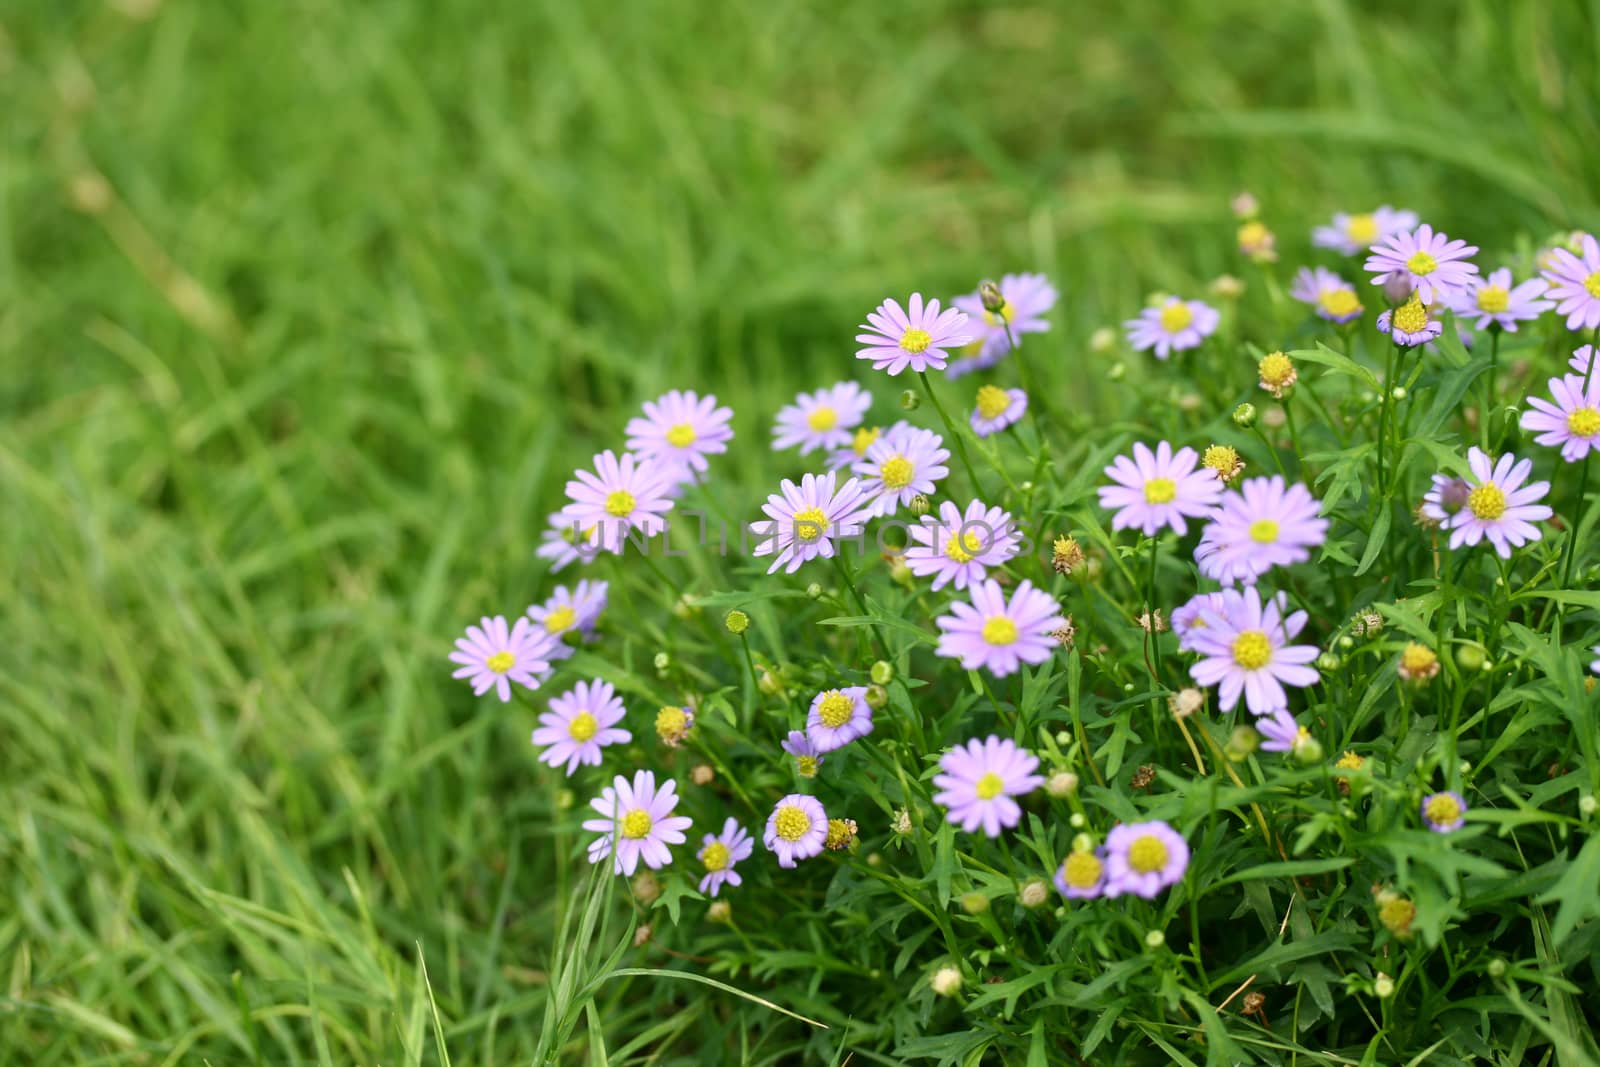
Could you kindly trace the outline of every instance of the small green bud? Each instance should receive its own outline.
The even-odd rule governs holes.
[[[1248,429],[1253,426],[1257,417],[1257,412],[1255,406],[1249,403],[1242,403],[1234,410],[1232,418],[1237,426]]]
[[[1487,972],[1490,977],[1498,979],[1504,976],[1507,970],[1507,965],[1504,959],[1496,958],[1491,960],[1487,966]]]
[[[990,908],[990,902],[987,896],[979,892],[970,892],[962,895],[960,899],[961,907],[967,914],[977,915],[988,912]]]
[[[1070,731],[1063,730],[1056,733],[1055,738],[1055,742],[1059,745],[1065,747],[1073,743],[1073,736]]]
[[[1152,949],[1157,949],[1161,947],[1165,944],[1165,937],[1163,932],[1159,930],[1149,930],[1145,937],[1145,942],[1148,947]]]
[[[1391,394],[1393,399],[1397,401],[1402,401],[1407,398],[1408,393],[1405,387],[1401,386],[1395,386]]]
[[[1475,643],[1459,644],[1454,651],[1454,656],[1457,666],[1464,671],[1477,671],[1482,669],[1486,660],[1486,651],[1482,646]]]
[[[914,390],[907,389],[902,392],[900,399],[900,406],[902,410],[909,411],[914,411],[920,406],[921,400],[920,394]]]
[[[1116,362],[1107,371],[1107,378],[1114,382],[1123,380],[1126,377],[1127,369],[1125,364],[1121,362]]]
[[[894,679],[894,670],[893,665],[880,659],[874,663],[870,669],[871,680],[876,684],[882,686],[889,684]]]
[[[1006,306],[1006,300],[997,284],[991,280],[985,280],[980,283],[979,290],[980,300],[984,309],[992,313],[1000,312]]]
[[[865,700],[869,707],[876,711],[888,705],[888,695],[886,687],[875,684],[868,687],[865,696]]]
[[[656,653],[653,661],[656,671],[664,671],[669,668],[671,661],[669,654],[665,652]]]
[[[1326,673],[1336,672],[1341,665],[1341,658],[1332,652],[1323,652],[1316,658],[1315,665],[1319,671]]]
[[[734,635],[742,635],[748,629],[750,622],[749,616],[745,612],[736,609],[728,612],[724,620],[727,630]]]
[[[1296,742],[1293,748],[1293,754],[1303,764],[1316,764],[1322,761],[1324,754],[1323,746],[1315,738],[1308,736]]]
[[[1380,999],[1386,999],[1394,994],[1395,988],[1393,980],[1385,974],[1380,973],[1373,982],[1373,994]]]
[[[820,599],[823,595],[823,587],[818,583],[812,582],[807,587],[805,592],[808,598],[815,600]]]
[[[1074,836],[1071,845],[1073,852],[1089,852],[1093,850],[1094,844],[1093,839],[1087,833],[1079,833]]]
[[[775,696],[783,692],[783,684],[779,674],[762,666],[758,671],[757,680],[758,689],[766,696]]]
[[[1230,759],[1236,762],[1242,762],[1257,749],[1260,743],[1260,737],[1256,731],[1247,726],[1238,726],[1232,732],[1226,746],[1226,752]]]
[[[1592,793],[1581,797],[1578,804],[1579,811],[1586,818],[1593,817],[1600,808],[1600,803]]]
[[[1079,812],[1073,812],[1069,817],[1069,826],[1076,830],[1080,830],[1086,825],[1087,821],[1083,813]]]
[[[919,516],[925,515],[930,511],[931,504],[927,496],[919,493],[914,495],[910,501],[908,506],[912,514]]]

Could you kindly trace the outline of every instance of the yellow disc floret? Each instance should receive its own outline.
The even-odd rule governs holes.
[[[1143,488],[1143,494],[1147,503],[1152,504],[1162,504],[1169,503],[1175,499],[1177,486],[1173,480],[1166,478],[1154,478],[1146,481]]]
[[[1272,651],[1271,644],[1265,632],[1258,630],[1248,630],[1240,633],[1235,639],[1232,646],[1232,653],[1236,664],[1246,670],[1257,670],[1270,663]]]
[[[1346,224],[1346,235],[1354,242],[1361,245],[1370,245],[1377,239],[1378,229],[1375,217],[1371,214],[1356,214],[1350,216]]]
[[[819,719],[828,728],[837,729],[848,723],[854,715],[854,703],[849,696],[838,690],[831,690],[824,695],[818,706]]]
[[[1418,250],[1405,261],[1406,269],[1416,276],[1426,276],[1434,272],[1438,267],[1438,263],[1434,256],[1425,251]]]
[[[1319,304],[1330,317],[1341,319],[1351,316],[1361,311],[1362,306],[1355,291],[1351,289],[1337,288],[1322,291],[1318,297]]]
[[[1061,871],[1062,880],[1071,888],[1080,889],[1091,889],[1100,881],[1103,874],[1103,862],[1091,851],[1073,851],[1063,863]]]
[[[1472,490],[1467,501],[1469,508],[1477,518],[1487,520],[1496,520],[1503,516],[1507,507],[1507,501],[1504,492],[1494,483],[1487,483]]]
[[[904,456],[896,454],[882,463],[880,467],[880,477],[885,487],[891,489],[902,489],[910,483],[915,473],[914,464]]]
[[[950,560],[959,564],[970,562],[981,550],[983,546],[979,536],[974,532],[968,531],[958,536],[952,536],[946,541],[945,554]]]
[[[1591,297],[1600,298],[1600,271],[1596,271],[1588,275],[1584,281],[1584,288]]]
[[[852,442],[852,449],[858,457],[864,455],[870,446],[877,441],[881,434],[881,428],[875,427],[871,428],[863,427],[856,430]]]
[[[1129,867],[1136,872],[1143,874],[1155,873],[1163,870],[1169,862],[1169,851],[1165,843],[1152,834],[1137,838],[1127,850],[1127,859]]]
[[[994,385],[985,385],[978,390],[976,401],[978,413],[983,419],[992,420],[1004,413],[1010,406],[1010,397],[1006,391]]]
[[[515,656],[508,651],[502,651],[489,656],[485,662],[488,669],[498,674],[505,674],[515,666]]]
[[[774,818],[774,828],[778,837],[790,842],[797,842],[811,830],[811,819],[799,806],[791,804],[779,808]]]
[[[619,489],[612,492],[606,497],[605,508],[606,512],[614,517],[620,518],[628,516],[635,508],[636,500],[633,494],[626,490]]]
[[[1590,437],[1600,432],[1600,411],[1592,407],[1577,408],[1568,415],[1567,420],[1569,432],[1577,437]]]
[[[988,326],[994,326],[1011,323],[1014,316],[1014,310],[1008,301],[1003,301],[998,311],[984,310],[982,314],[983,319]]]
[[[905,331],[899,342],[899,347],[908,353],[917,354],[926,351],[932,343],[932,336],[927,331],[916,328],[912,328]]]
[[[1394,328],[1409,334],[1419,333],[1427,327],[1429,319],[1427,306],[1422,303],[1419,295],[1414,292],[1404,304],[1393,312],[1391,323]]]
[[[1177,334],[1189,326],[1193,319],[1193,312],[1187,304],[1181,301],[1177,301],[1168,305],[1161,310],[1159,320],[1162,330],[1170,334]]]
[[[692,425],[685,423],[681,423],[672,426],[665,432],[665,438],[670,445],[679,448],[687,447],[695,442],[697,436]]]
[[[1262,544],[1271,544],[1277,541],[1280,530],[1279,523],[1271,519],[1259,519],[1252,523],[1249,529],[1249,535],[1252,541]]]
[[[643,809],[635,809],[630,811],[620,820],[619,827],[620,834],[623,838],[636,840],[646,837],[650,831],[653,824],[650,815]]]
[[[1441,793],[1429,798],[1425,810],[1428,819],[1433,823],[1439,825],[1446,825],[1454,823],[1460,819],[1462,814],[1462,809],[1460,804],[1454,796],[1448,793]]]
[[[978,799],[989,800],[1000,795],[1004,790],[1004,781],[997,773],[990,771],[979,778],[975,786],[975,792]]]
[[[568,724],[568,731],[571,739],[580,743],[589,741],[597,734],[599,727],[598,723],[594,715],[587,711],[582,711],[573,717]]]
[[[1258,365],[1258,371],[1261,383],[1275,387],[1282,387],[1296,378],[1296,372],[1292,361],[1281,352],[1274,352],[1261,359]]]
[[[809,543],[816,541],[826,532],[828,523],[826,514],[819,508],[811,507],[796,512],[793,517],[794,529],[794,536],[798,541]]]
[[[577,616],[575,609],[569,605],[560,605],[547,613],[544,621],[544,625],[548,633],[559,633],[571,628],[575,624]]]
[[[807,425],[814,431],[822,432],[833,429],[837,425],[838,417],[836,410],[828,406],[819,406],[811,411],[807,416]]]
[[[988,645],[1004,646],[1015,642],[1019,636],[1015,623],[1006,616],[992,616],[985,621],[981,633],[982,638]]]
[[[659,710],[655,719],[655,725],[658,735],[664,738],[669,737],[680,737],[687,732],[689,725],[688,715],[683,708],[675,706],[662,706]]]
[[[726,845],[719,841],[714,841],[705,847],[701,854],[701,861],[708,872],[722,871],[728,867],[730,856],[730,851]]]
[[[1480,311],[1490,314],[1504,313],[1509,307],[1509,293],[1504,287],[1492,285],[1485,285],[1476,293],[1476,305]]]

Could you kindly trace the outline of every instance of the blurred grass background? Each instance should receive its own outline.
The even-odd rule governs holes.
[[[771,479],[770,414],[797,389],[868,373],[852,358],[854,324],[885,294],[958,292],[1001,270],[1044,269],[1065,293],[1048,346],[1055,405],[1091,409],[1111,386],[1084,342],[1158,287],[1194,291],[1236,262],[1226,198],[1245,187],[1258,195],[1292,269],[1329,213],[1394,202],[1488,248],[1599,221],[1600,5],[1592,3],[983,3],[741,4],[732,0],[514,4],[0,0],[0,358],[0,1063],[385,1063],[525,1062],[536,1034],[557,897],[571,875],[551,844],[554,785],[533,762],[526,709],[473,702],[442,659],[462,622],[545,595],[532,548],[573,464],[615,445],[635,404],[671,386],[712,390],[736,408],[739,438],[720,475],[750,498]],[[619,985],[605,1005],[620,1034],[646,1026]],[[618,653],[645,659],[670,636],[642,624]],[[678,1036],[661,1051],[693,1060],[696,1038]]]

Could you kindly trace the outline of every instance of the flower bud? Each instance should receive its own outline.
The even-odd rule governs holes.
[[[1155,949],[1162,947],[1165,943],[1165,937],[1163,931],[1154,929],[1147,932],[1144,940],[1148,948]]]
[[[930,511],[931,504],[927,496],[919,493],[914,495],[911,499],[908,506],[912,514],[919,516],[925,515]]]
[[[1404,386],[1395,386],[1391,392],[1392,398],[1396,401],[1404,401],[1408,395],[1408,392]]]
[[[1107,378],[1114,382],[1123,380],[1125,378],[1127,371],[1126,365],[1121,362],[1117,362],[1107,369]]]
[[[1049,886],[1043,879],[1032,879],[1022,885],[1019,891],[1019,901],[1023,907],[1030,909],[1038,908],[1049,900]]]
[[[1490,977],[1498,979],[1503,977],[1508,969],[1505,960],[1500,958],[1495,958],[1489,962],[1486,969]]]
[[[1116,344],[1116,333],[1111,327],[1100,327],[1093,332],[1089,340],[1089,346],[1092,352],[1103,354],[1110,351]]]
[[[1250,727],[1240,725],[1233,730],[1225,747],[1225,752],[1233,762],[1242,762],[1255,752],[1260,743],[1260,735]]]
[[[820,599],[823,595],[823,588],[819,583],[813,582],[807,585],[805,592],[808,598],[815,600]]]
[[[775,696],[783,692],[783,682],[777,673],[762,666],[758,671],[757,678],[757,687],[764,696]]]
[[[902,392],[899,403],[902,410],[909,411],[914,411],[920,406],[921,400],[920,394],[914,390],[908,389]]]
[[[1255,406],[1247,402],[1237,406],[1234,411],[1232,417],[1235,424],[1242,428],[1248,429],[1255,424],[1257,414]]]
[[[665,652],[659,652],[655,654],[653,661],[654,666],[657,671],[666,671],[670,666],[671,660],[669,654]]]
[[[1588,794],[1581,797],[1578,804],[1579,812],[1586,818],[1593,817],[1600,808],[1600,801],[1592,794]]]
[[[980,281],[979,290],[980,302],[985,310],[994,313],[1000,312],[1006,305],[1006,301],[999,287],[991,280]]]
[[[1049,795],[1056,798],[1068,798],[1077,792],[1080,782],[1078,775],[1070,771],[1056,771],[1046,780],[1046,790]]]
[[[707,910],[707,917],[711,922],[724,923],[731,922],[731,903],[726,900],[714,900]]]
[[[1083,813],[1079,812],[1073,812],[1069,817],[1069,826],[1076,830],[1080,830],[1086,825],[1087,821]]]
[[[865,701],[874,711],[880,710],[888,704],[889,696],[885,687],[877,684],[869,686],[865,695]]]
[[[1315,661],[1316,668],[1323,673],[1331,673],[1337,671],[1341,665],[1341,658],[1330,651],[1325,651],[1319,655]]]
[[[938,969],[930,978],[930,986],[936,995],[947,997],[955,996],[959,991],[963,983],[962,975],[957,967],[947,965]]]
[[[980,892],[969,892],[961,896],[960,903],[963,911],[970,915],[978,915],[990,911],[990,902],[987,896]]]
[[[1324,754],[1323,746],[1314,738],[1306,734],[1295,741],[1292,751],[1296,759],[1303,764],[1315,764],[1322,761]]]
[[[726,628],[731,634],[742,635],[747,631],[750,621],[749,616],[744,612],[736,609],[728,612],[724,620]]]
[[[1482,646],[1475,643],[1465,643],[1457,646],[1454,653],[1455,660],[1459,668],[1464,671],[1477,671],[1482,669],[1486,659],[1486,651]]]
[[[870,676],[873,683],[882,686],[889,684],[894,679],[894,668],[888,661],[878,660],[870,667]]]
[[[632,879],[632,889],[635,896],[642,904],[649,905],[659,898],[661,891],[660,885],[655,875],[647,868],[639,873]]]
[[[1077,852],[1092,852],[1094,847],[1094,842],[1091,836],[1086,833],[1078,833],[1073,838],[1071,844],[1072,851]]]
[[[690,778],[695,785],[702,786],[710,784],[714,779],[716,771],[708,764],[702,763],[694,766],[691,771]]]
[[[1381,973],[1373,981],[1373,994],[1380,999],[1386,999],[1394,993],[1395,988],[1393,980],[1387,974]]]

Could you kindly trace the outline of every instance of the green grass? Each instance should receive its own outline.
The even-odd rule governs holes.
[[[540,1047],[549,1005],[613,950],[615,924],[582,961],[557,947],[558,905],[585,886],[579,839],[527,743],[529,709],[478,702],[449,678],[444,653],[464,620],[544,595],[532,548],[573,464],[614,443],[637,402],[673,385],[714,390],[737,410],[738,446],[720,469],[729,491],[768,484],[767,421],[792,392],[851,374],[851,328],[885,292],[962,290],[1003,269],[1044,269],[1065,293],[1046,365],[1056,406],[1092,412],[1115,388],[1085,348],[1094,328],[1121,320],[1151,288],[1189,289],[1232,269],[1226,197],[1249,187],[1287,244],[1336,209],[1398,203],[1493,248],[1600,221],[1600,8],[1560,3],[1062,5],[627,3],[165,3],[147,20],[102,3],[0,4],[4,152],[0,162],[0,1021],[0,1062],[40,1064],[528,1063]],[[553,1009],[602,1020],[612,1062],[695,1062],[701,1048],[776,1061],[836,1046],[769,1012],[730,1012],[732,998],[625,974]],[[643,619],[614,654],[643,664],[673,636]]]

